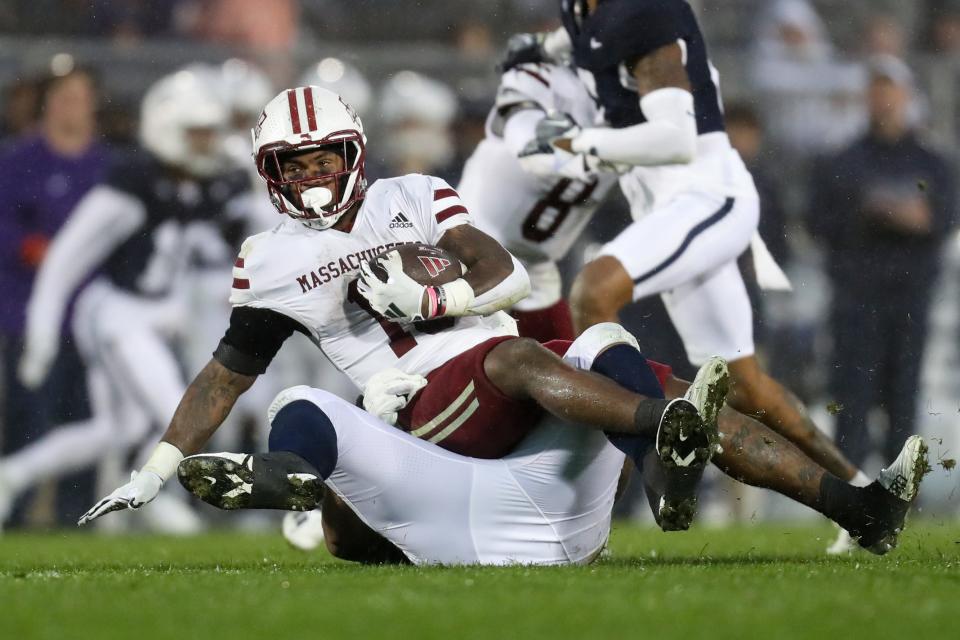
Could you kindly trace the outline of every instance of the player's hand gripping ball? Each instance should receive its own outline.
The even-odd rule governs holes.
[[[463,275],[462,265],[456,257],[441,248],[423,244],[406,244],[390,250],[361,265],[361,274],[357,284],[358,291],[368,302],[375,312],[391,320],[428,320],[445,314],[445,295],[442,285],[452,282]]]

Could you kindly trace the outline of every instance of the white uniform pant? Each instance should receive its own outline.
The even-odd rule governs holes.
[[[687,354],[692,363],[699,365],[715,354],[732,361],[754,354],[752,315],[749,297],[736,261],[749,246],[759,220],[759,200],[751,196],[726,197],[706,193],[683,192],[630,225],[613,240],[603,247],[600,254],[615,257],[634,281],[633,300],[639,300],[651,295],[661,294],[667,310],[684,343]]]
[[[480,460],[454,454],[390,426],[374,416],[325,391],[299,385],[280,393],[268,412],[272,417],[287,403],[304,399],[317,405],[330,419],[337,433],[337,464],[325,484],[343,499],[365,524],[388,540],[416,564],[565,564],[590,562],[605,545],[609,535],[612,506],[624,456],[598,431],[548,418],[509,455],[499,460]],[[567,361],[587,368],[606,345],[631,340],[624,330],[610,331],[615,325],[605,324],[592,327],[571,346]]]
[[[19,491],[40,481],[84,468],[116,452],[125,452],[145,439],[151,428],[163,428],[169,423],[185,389],[179,367],[169,345],[169,338],[184,315],[175,300],[153,301],[132,297],[96,281],[87,287],[78,299],[73,326],[73,330],[86,366],[92,414],[90,419],[60,426],[32,444],[14,453],[3,461],[5,478]]]

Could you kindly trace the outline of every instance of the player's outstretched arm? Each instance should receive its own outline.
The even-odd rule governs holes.
[[[148,461],[139,472],[133,472],[130,482],[122,486],[98,502],[80,518],[78,524],[82,525],[110,512],[125,509],[136,509],[153,500],[166,480],[175,474],[178,465],[184,456],[198,452],[227,417],[239,396],[253,384],[257,376],[240,374],[229,370],[215,359],[211,360],[191,383],[185,393],[165,434]]]
[[[697,129],[694,102],[684,64],[683,51],[678,44],[674,43],[658,49],[629,65],[636,83],[642,110],[647,122],[623,128],[586,128],[557,139],[554,144],[563,150],[595,156],[601,160],[613,163],[642,166],[690,163],[696,155]]]
[[[72,211],[64,227],[58,232],[44,257],[26,309],[26,341],[18,372],[21,382],[31,388],[37,388],[45,379],[56,357],[60,339],[62,321],[71,297],[85,280],[98,268],[114,249],[134,233],[143,223],[145,215],[142,203],[132,196],[107,186],[97,186],[86,194]]]

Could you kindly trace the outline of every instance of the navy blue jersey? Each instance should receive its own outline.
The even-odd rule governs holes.
[[[117,286],[139,294],[158,295],[167,293],[173,276],[173,263],[178,262],[183,252],[187,227],[196,224],[204,224],[216,227],[219,236],[236,252],[245,232],[242,221],[228,214],[228,202],[250,191],[248,174],[240,170],[207,179],[174,178],[170,172],[154,158],[143,151],[121,158],[109,173],[104,184],[128,195],[142,203],[146,213],[144,224],[111,253],[100,271]]]
[[[626,127],[644,122],[637,92],[625,85],[624,76],[636,61],[669,44],[682,40],[686,48],[686,70],[694,99],[698,134],[725,130],[718,88],[712,76],[705,42],[692,9],[685,0],[603,0],[591,15],[579,18],[578,0],[563,0],[564,23],[572,39],[575,65],[593,73],[597,94],[607,120],[614,128]]]

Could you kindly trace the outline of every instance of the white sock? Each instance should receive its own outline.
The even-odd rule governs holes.
[[[872,483],[872,479],[867,476],[862,470],[858,470],[855,476],[848,483],[852,485],[858,487],[865,487]]]

